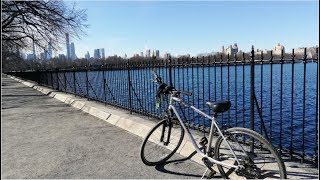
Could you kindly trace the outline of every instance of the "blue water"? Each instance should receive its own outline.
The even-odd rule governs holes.
[[[267,134],[271,139],[272,144],[277,147],[281,146],[285,149],[290,149],[290,140],[292,137],[293,151],[301,153],[305,148],[305,154],[310,155],[317,154],[316,131],[316,85],[317,63],[306,63],[305,100],[305,115],[303,118],[303,75],[304,71],[302,62],[294,65],[294,78],[292,78],[292,64],[283,64],[283,81],[281,85],[281,75],[280,77],[281,64],[276,64],[272,65],[273,72],[271,76],[271,65],[267,64],[261,65],[255,65],[255,94],[262,113],[262,118],[267,130]],[[233,103],[229,112],[225,112],[222,116],[219,116],[219,124],[224,127],[231,127],[238,126],[250,128],[250,66],[238,66],[222,67],[218,66],[216,67],[186,67],[172,68],[173,83],[176,89],[188,91],[193,93],[192,97],[185,96],[181,97],[188,103],[191,104],[207,113],[212,115],[211,111],[205,104],[206,101],[229,100]],[[76,88],[74,86],[74,79],[73,72],[66,72],[66,78],[67,86],[65,87],[60,85],[60,89],[73,93],[75,89],[78,94],[84,95],[89,94],[89,96],[104,101],[111,103],[115,103],[123,107],[130,107],[129,100],[129,95],[128,70],[110,70],[106,71],[88,71],[88,89],[86,79],[86,72],[75,72]],[[158,86],[152,82],[151,68],[146,69],[140,69],[130,70],[132,108],[157,115],[161,115],[166,106],[165,102],[161,103],[161,108],[155,109],[155,94]],[[190,110],[183,108],[186,116],[185,121],[202,125],[209,126],[209,121],[199,116]],[[265,136],[265,132],[261,130],[261,120],[258,113],[257,107],[255,105],[255,130]],[[154,70],[162,77],[164,82],[169,83],[169,72],[167,68],[158,68]],[[64,74],[60,72],[59,79],[61,84],[65,83]],[[291,97],[292,79],[294,88],[293,99]],[[55,87],[57,83],[56,79],[52,80]],[[271,89],[271,78],[272,76],[272,92]],[[52,84],[50,77],[48,83]],[[280,90],[282,85],[282,98]],[[106,79],[105,87],[103,79]],[[280,108],[282,99],[282,109]]]

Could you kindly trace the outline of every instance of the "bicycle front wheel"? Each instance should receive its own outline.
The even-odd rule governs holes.
[[[286,171],[285,166],[282,160],[277,152],[269,142],[256,132],[249,129],[243,128],[231,128],[226,131],[225,136],[229,144],[236,156],[238,160],[236,161],[233,154],[229,149],[227,144],[220,135],[215,145],[214,154],[216,159],[224,163],[238,165],[239,162],[242,168],[236,170],[233,168],[228,167],[224,167],[221,165],[217,165],[221,175],[225,178],[242,176],[243,177],[251,179],[263,179],[267,178],[278,179],[286,179]]]
[[[157,165],[163,163],[171,157],[177,150],[182,142],[184,135],[184,130],[179,123],[177,124],[173,123],[171,120],[165,119],[160,121],[156,126],[152,128],[145,138],[142,144],[140,152],[141,158],[144,164],[152,166],[153,165]]]

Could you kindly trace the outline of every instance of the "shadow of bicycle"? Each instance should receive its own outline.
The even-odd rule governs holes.
[[[203,166],[201,174],[196,173],[180,172],[175,171],[171,170],[168,170],[170,169],[165,167],[172,164],[177,165],[187,162],[189,159],[190,161],[192,157],[198,153],[195,151],[192,153],[187,157],[180,158],[172,160],[166,161],[165,163],[158,165],[155,166],[155,169],[161,172],[175,175],[188,177],[193,178],[201,178],[202,176],[202,172],[203,174],[205,170],[205,166]],[[223,178],[219,175],[221,174],[217,174],[212,178]]]

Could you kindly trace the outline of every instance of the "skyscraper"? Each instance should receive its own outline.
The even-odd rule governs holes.
[[[69,35],[70,34],[66,33],[66,59],[69,60],[70,60],[70,53],[69,40]]]
[[[105,59],[105,52],[104,48],[100,48],[102,49],[94,49],[94,58],[97,59]]]
[[[94,57],[95,59],[100,58],[101,58],[100,53],[100,49],[94,49]]]
[[[155,55],[157,59],[161,56],[160,55],[159,50],[156,50],[156,54]]]
[[[21,56],[25,61],[27,57],[25,53],[21,53]]]
[[[48,58],[46,57],[47,51],[45,49],[44,52],[40,53],[40,59],[42,60],[46,60]]]
[[[101,58],[104,59],[105,59],[105,52],[104,48],[101,48],[101,53],[100,51],[101,55]]]
[[[36,55],[32,54],[27,54],[27,60],[32,61],[30,60],[34,60],[34,56]]]
[[[64,54],[59,54],[58,56],[60,60],[65,59],[66,58]]]
[[[145,56],[147,57],[151,57],[151,51],[152,50],[148,49],[147,48]]]
[[[222,46],[222,53],[226,54],[233,55],[238,53],[238,48],[237,43],[234,43],[234,45],[230,45],[226,48],[223,47],[225,46]]]
[[[90,55],[88,51],[87,52],[85,55],[85,57],[88,61],[90,59]]]
[[[33,41],[33,60],[36,60],[35,45],[34,40]],[[33,38],[34,39],[34,35]]]
[[[48,60],[52,58],[52,44],[51,39],[48,44],[48,49],[46,57],[47,61]]]
[[[284,46],[279,43],[276,45],[275,45],[273,49],[271,50],[273,50],[273,54],[278,55],[280,55],[282,53],[282,49],[284,54],[285,53],[285,49]]]
[[[75,47],[73,41],[70,45],[70,59],[74,61],[75,59],[76,61]]]
[[[171,55],[170,53],[165,53],[164,55],[164,59],[169,59]]]

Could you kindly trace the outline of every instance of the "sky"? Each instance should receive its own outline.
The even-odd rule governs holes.
[[[259,49],[271,49],[278,43],[284,44],[286,50],[294,48],[315,46],[319,44],[319,1],[215,1],[196,2],[194,1],[76,1],[76,7],[80,9],[87,9],[88,21],[89,27],[87,30],[87,35],[82,37],[81,39],[71,38],[70,41],[75,43],[76,55],[80,58],[84,56],[88,50],[92,57],[94,49],[100,48],[104,48],[106,56],[110,56],[114,55],[123,56],[126,54],[130,57],[137,53],[143,52],[147,49],[155,50],[159,50],[161,56],[166,52],[176,55],[180,55],[189,54],[193,56],[202,53],[207,53],[220,51],[222,46],[227,46],[236,43],[241,51],[249,51],[252,45]],[[62,44],[62,50],[60,53],[65,53],[65,45]]]

